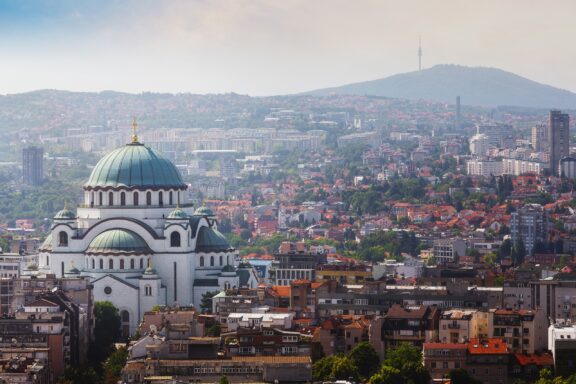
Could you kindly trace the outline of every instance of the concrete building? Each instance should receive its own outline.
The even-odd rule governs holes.
[[[510,222],[511,230],[511,240],[514,245],[519,238],[522,239],[528,256],[532,254],[535,244],[539,242],[544,242],[548,240],[548,217],[546,212],[540,204],[527,204],[516,211],[512,213]]]
[[[435,306],[428,306],[424,305],[413,308],[408,308],[397,305],[393,305],[388,311],[384,317],[382,328],[382,338],[385,351],[391,348],[394,348],[405,342],[421,348],[426,341],[427,343],[438,339],[438,327],[440,312]]]
[[[451,343],[436,343],[424,343],[423,348],[423,361],[424,365],[430,374],[433,380],[439,380],[444,379],[451,370],[458,369],[466,369],[467,351],[468,347],[467,344]]]
[[[554,175],[559,176],[559,168],[560,160],[564,157],[569,156],[570,135],[569,124],[569,115],[557,110],[552,110],[550,113],[550,120],[548,130],[548,135],[550,158],[550,162],[549,166],[550,172]]]
[[[502,158],[502,174],[519,176],[527,173],[542,174],[547,167],[547,164],[537,161],[525,160],[513,158]]]
[[[438,265],[449,263],[457,262],[459,256],[465,256],[466,252],[466,243],[463,239],[457,238],[449,238],[445,239],[440,239],[434,240],[433,251],[433,255]]]
[[[556,375],[568,376],[574,374],[574,370],[576,366],[576,325],[564,322],[565,323],[557,323],[548,327],[548,348],[552,353],[554,361],[554,370]]]
[[[43,165],[43,156],[44,152],[43,148],[31,146],[23,149],[22,152],[23,179],[24,183],[29,185],[36,186],[41,184],[43,180],[44,176]]]
[[[502,161],[484,160],[479,160],[468,160],[466,163],[467,174],[470,175],[487,177],[496,176],[501,176],[503,172],[503,165]]]
[[[488,312],[471,309],[450,309],[442,312],[439,322],[439,341],[442,343],[465,343],[474,338],[485,338],[489,335],[488,322]]]
[[[468,349],[467,354],[466,368],[470,375],[484,384],[507,384],[508,366],[510,355],[506,342],[504,340],[495,338],[490,338],[485,340],[477,339],[472,339],[467,345]]]
[[[533,149],[537,152],[543,152],[548,150],[548,143],[547,128],[545,124],[539,124],[532,127],[531,138],[531,144]]]
[[[543,351],[547,349],[548,342],[547,338],[548,320],[543,310],[519,310],[498,309],[489,311],[489,337],[495,337],[505,340],[512,353],[532,354]]]
[[[575,179],[576,179],[576,157],[571,156],[567,156],[560,159],[559,168],[559,175],[564,178]]]
[[[473,156],[477,156],[482,157],[487,156],[487,154],[491,144],[490,141],[490,137],[485,134],[476,134],[470,138],[469,146],[470,152]]]

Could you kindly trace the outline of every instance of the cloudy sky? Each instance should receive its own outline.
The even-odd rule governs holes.
[[[576,91],[576,50],[573,39],[576,34],[576,0],[481,0],[162,0],[0,0],[0,95],[47,88],[81,91],[96,91],[100,90],[211,93],[233,92],[255,95],[266,95],[291,93],[365,80],[370,80],[417,69],[418,35],[422,34],[424,67],[447,63],[501,68],[540,82]]]

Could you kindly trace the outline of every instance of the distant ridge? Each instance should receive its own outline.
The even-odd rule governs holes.
[[[304,93],[310,95],[323,95],[338,94],[383,96],[392,98],[419,99],[451,103],[455,102],[456,96],[461,96],[463,104],[489,107],[504,106],[515,106],[541,108],[576,109],[576,94],[572,92],[536,82],[509,72],[494,68],[478,67],[470,67],[455,65],[438,65],[431,68],[418,71],[395,75],[381,79],[316,90]]]

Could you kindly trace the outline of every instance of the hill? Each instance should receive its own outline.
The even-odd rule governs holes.
[[[476,67],[469,67],[454,65],[438,65],[428,69],[396,75],[381,79],[310,91],[305,94],[312,95],[324,95],[337,94],[382,96],[394,98],[419,99],[451,103],[455,103],[456,96],[461,96],[462,104],[488,107],[503,106],[514,106],[540,108],[576,109],[576,94],[569,91],[542,84],[506,71],[494,68]]]

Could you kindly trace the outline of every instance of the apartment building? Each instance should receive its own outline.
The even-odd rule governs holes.
[[[532,354],[543,351],[547,348],[548,342],[547,338],[548,322],[546,315],[542,310],[495,309],[488,312],[489,316],[489,337],[495,337],[505,340],[511,352],[516,353]]]

